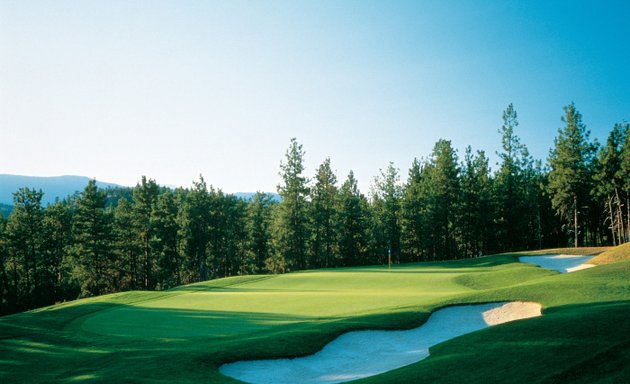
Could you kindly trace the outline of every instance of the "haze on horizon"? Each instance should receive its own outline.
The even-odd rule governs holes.
[[[125,185],[135,185],[143,174],[163,184],[188,186],[202,173],[207,182],[228,192],[277,189],[279,164],[292,137],[296,137],[306,151],[307,176],[328,156],[341,182],[353,168],[364,194],[377,171],[393,161],[404,177],[414,157],[427,157],[438,138],[450,139],[461,154],[466,145],[486,151],[494,164],[500,144],[501,113],[512,102],[521,122],[516,132],[535,158],[545,160],[561,122],[562,107],[574,101],[593,137],[603,142],[614,123],[630,118],[629,1],[532,1],[526,2],[420,1],[159,1],[57,2],[0,0],[0,173],[45,176],[72,174]]]

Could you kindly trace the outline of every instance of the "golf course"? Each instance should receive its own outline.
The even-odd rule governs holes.
[[[569,1],[379,0],[238,0],[82,1],[0,0],[0,384],[630,384],[630,0]]]
[[[357,381],[363,383],[436,382],[458,383],[519,382],[628,382],[630,378],[630,287],[630,249],[627,245],[614,248],[580,248],[504,254],[458,261],[318,270],[278,275],[260,275],[226,278],[188,285],[161,292],[127,292],[79,300],[0,318],[0,383],[87,382],[182,383],[238,383],[218,371],[223,364],[246,360],[291,358],[313,354],[337,337],[349,331],[366,330],[402,330],[420,326],[436,310],[454,305],[516,301],[534,302],[542,305],[542,316],[498,325],[464,335],[432,347],[428,358],[401,368]],[[559,253],[577,255],[602,253],[591,261],[596,267],[565,274],[519,261],[519,257]]]

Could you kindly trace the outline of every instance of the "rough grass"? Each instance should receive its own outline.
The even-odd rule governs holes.
[[[630,314],[630,261],[601,266],[566,275],[516,262],[520,253],[440,263],[424,263],[385,267],[333,269],[274,276],[251,276],[222,279],[180,287],[167,292],[130,292],[77,301],[0,319],[0,382],[35,382],[226,383],[237,382],[218,373],[221,363],[244,359],[299,356],[315,352],[339,334],[354,329],[397,329],[414,327],[425,321],[431,311],[450,304],[513,300],[528,300],[543,303],[545,317],[502,325],[461,337],[434,347],[430,358],[419,363],[368,379],[363,382],[576,382],[573,366],[580,367],[580,380],[593,382],[612,377],[624,382],[630,370],[630,353],[624,352],[630,344],[630,326],[626,320]],[[573,250],[550,250],[546,253],[577,253]],[[599,375],[614,370],[614,376]]]
[[[622,261],[630,260],[630,243],[626,243],[607,250],[591,260],[590,263],[601,265],[602,264],[607,264]]]

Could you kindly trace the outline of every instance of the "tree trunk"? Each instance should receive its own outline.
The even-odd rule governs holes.
[[[20,308],[19,291],[19,280],[17,268],[17,260],[13,260],[12,264],[13,290],[12,294],[13,298],[12,305],[12,310],[15,311],[22,308]]]
[[[608,195],[608,205],[610,224],[611,232],[612,234],[613,246],[617,245],[616,241],[615,232],[614,220],[612,204],[612,197]]]
[[[618,188],[616,186],[615,188],[616,210],[615,214],[617,217],[617,223],[618,243],[621,244],[624,242],[624,231],[623,214],[621,200],[618,192]]]
[[[40,282],[38,276],[38,272],[37,267],[38,263],[38,259],[34,243],[32,243],[31,247],[33,267],[33,291],[31,299],[31,305],[36,306],[40,305],[42,299],[39,284],[40,286]],[[34,242],[34,239],[30,240]]]
[[[578,246],[578,219],[577,200],[577,195],[573,195],[574,201],[574,247],[577,248]]]
[[[205,261],[202,255],[200,254],[197,259],[198,259],[199,275],[199,280],[197,281],[203,281],[207,280],[207,271],[205,265]]]
[[[133,290],[137,289],[137,270],[135,256],[132,251],[128,251],[128,255],[130,270],[130,281],[131,289]]]
[[[144,290],[149,290],[149,282],[150,268],[149,261],[150,257],[149,255],[150,251],[149,244],[149,234],[147,229],[143,234],[144,256],[143,286]]]

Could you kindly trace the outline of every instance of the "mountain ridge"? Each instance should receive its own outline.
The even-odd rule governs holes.
[[[92,178],[84,176],[71,175],[53,176],[28,176],[20,175],[0,174],[0,204],[13,205],[13,194],[21,188],[25,187],[43,191],[42,204],[44,205],[52,203],[59,199],[63,199],[83,190],[88,183]],[[97,180],[96,183],[99,188],[125,188],[121,185]]]
[[[0,212],[3,212],[6,218],[11,211],[13,204],[13,194],[21,188],[25,187],[43,191],[42,204],[45,205],[53,203],[57,200],[61,200],[83,190],[88,183],[92,178],[84,176],[71,175],[53,176],[28,176],[22,175],[0,174]],[[98,188],[128,188],[128,187],[114,183],[96,180]],[[255,196],[256,192],[237,192],[233,193],[228,193],[244,200],[249,201]],[[281,200],[280,196],[276,193],[270,192],[265,192],[272,197],[272,200],[277,202]],[[174,189],[177,187],[171,186],[166,187]]]

